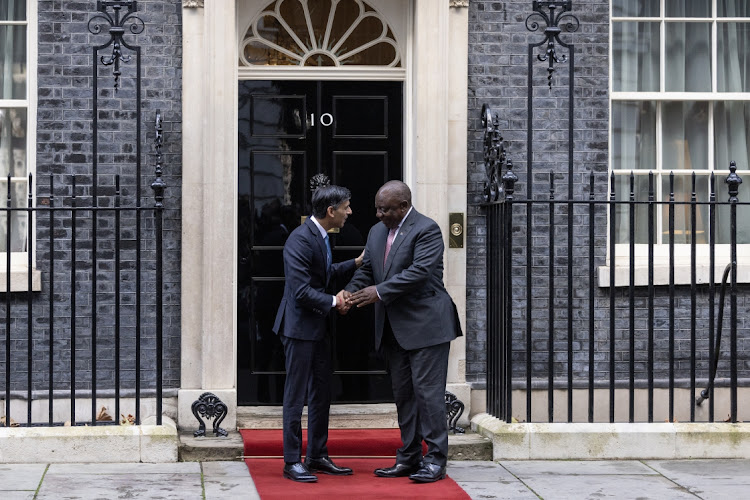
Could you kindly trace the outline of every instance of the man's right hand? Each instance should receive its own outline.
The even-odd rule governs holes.
[[[351,292],[342,289],[336,296],[337,301],[336,306],[337,311],[344,316],[348,312],[352,305],[349,300],[351,296]]]

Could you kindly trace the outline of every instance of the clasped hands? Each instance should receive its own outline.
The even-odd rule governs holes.
[[[341,315],[346,314],[352,306],[362,307],[371,304],[380,300],[376,290],[376,286],[372,285],[352,293],[346,290],[342,290],[336,295],[337,301],[336,308]]]

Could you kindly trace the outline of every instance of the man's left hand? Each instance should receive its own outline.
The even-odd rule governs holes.
[[[376,302],[380,300],[376,290],[376,287],[373,285],[360,290],[352,294],[348,301],[349,303],[358,307],[362,307]]]

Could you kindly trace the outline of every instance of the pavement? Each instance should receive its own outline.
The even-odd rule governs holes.
[[[447,472],[474,499],[597,499],[606,498],[647,500],[686,499],[750,499],[750,460],[730,459],[690,460],[558,461],[450,461]],[[237,461],[155,463],[135,463],[93,464],[0,464],[0,498],[4,500],[29,499],[76,499],[83,500],[106,499],[252,500],[259,498],[245,463]]]

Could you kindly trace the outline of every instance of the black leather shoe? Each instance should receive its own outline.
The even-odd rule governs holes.
[[[312,474],[305,464],[301,462],[299,462],[292,464],[285,464],[283,471],[283,476],[288,479],[299,482],[315,482],[319,479],[313,474]]]
[[[425,463],[418,471],[408,477],[414,481],[423,483],[434,482],[445,478],[446,474],[446,468],[433,463]]]
[[[329,457],[311,458],[307,457],[305,463],[310,470],[332,475],[351,475],[353,472],[351,468],[336,466]]]
[[[375,469],[374,473],[376,476],[392,478],[399,477],[406,477],[420,470],[421,463],[413,464],[407,464],[397,463],[392,467]]]

